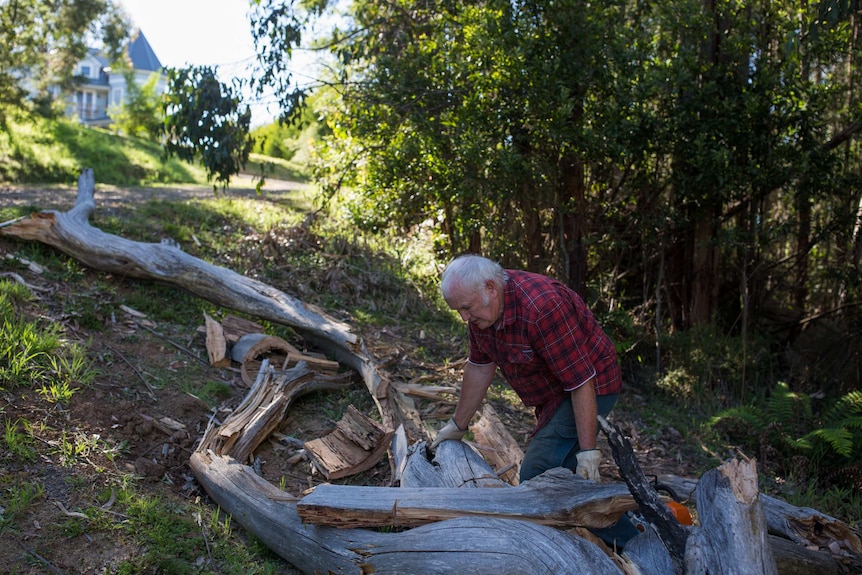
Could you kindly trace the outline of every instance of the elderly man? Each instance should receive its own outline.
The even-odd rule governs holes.
[[[520,480],[524,481],[555,467],[565,467],[590,480],[599,481],[601,453],[596,447],[598,414],[608,416],[623,386],[614,346],[578,294],[560,282],[540,274],[504,269],[497,263],[476,255],[467,255],[456,258],[448,265],[441,278],[441,292],[448,305],[469,325],[469,361],[464,365],[462,386],[454,416],[439,432],[431,447],[446,439],[460,440],[466,432],[471,419],[482,403],[497,368],[525,405],[534,407],[537,422],[521,465]],[[620,546],[638,531],[625,520],[623,525],[595,531],[605,540]]]

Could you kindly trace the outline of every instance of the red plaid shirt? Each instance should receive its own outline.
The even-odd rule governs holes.
[[[542,275],[521,271],[507,270],[507,280],[504,290],[502,314],[498,323],[486,330],[469,324],[470,362],[477,364],[496,363],[508,383],[527,406],[535,407],[537,423],[534,433],[548,422],[568,392],[577,388],[593,377],[597,395],[620,393],[622,386],[621,375],[614,346],[578,294],[560,282]]]

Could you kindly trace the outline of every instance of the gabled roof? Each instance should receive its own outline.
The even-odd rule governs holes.
[[[109,61],[100,50],[91,47],[88,51],[89,56],[96,60],[102,68],[103,68],[109,65]]]
[[[132,37],[127,49],[129,58],[133,68],[141,70],[160,71],[162,66],[158,58],[142,32],[139,29]]]

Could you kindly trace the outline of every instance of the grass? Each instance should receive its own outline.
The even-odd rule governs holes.
[[[151,185],[161,183],[201,183],[206,180],[202,168],[175,160],[162,160],[161,149],[157,144],[142,139],[121,137],[106,130],[83,126],[67,119],[48,119],[23,113],[19,110],[6,108],[5,130],[0,130],[0,181],[23,183],[44,183],[48,182],[71,183],[76,181],[82,169],[93,167],[98,183],[125,186]]]
[[[67,403],[77,387],[89,385],[96,374],[86,358],[86,346],[65,340],[60,329],[54,324],[43,325],[23,319],[21,312],[29,298],[29,292],[19,284],[0,278],[0,351],[0,390],[13,390],[19,387],[33,387],[48,401],[54,403]]]

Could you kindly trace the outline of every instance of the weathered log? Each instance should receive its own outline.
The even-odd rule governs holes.
[[[80,175],[75,206],[67,212],[49,210],[37,213],[0,229],[2,235],[41,242],[54,247],[92,268],[129,277],[166,283],[178,287],[218,305],[293,328],[309,341],[330,351],[341,362],[360,373],[373,397],[378,400],[387,396],[389,377],[380,370],[365,344],[347,325],[336,320],[322,311],[268,285],[225,268],[219,267],[189,255],[171,243],[153,243],[137,242],[103,232],[89,224],[89,219],[95,210],[95,179],[92,169],[86,168]],[[385,424],[393,428],[397,426],[389,406],[381,403]]]
[[[429,456],[429,451],[426,442],[419,442],[409,447],[406,453],[408,461],[403,466],[400,482],[401,487],[447,487],[451,488],[472,487],[510,487],[507,483],[501,480],[484,459],[464,442],[456,441],[443,441],[436,449],[433,458]],[[395,465],[400,466],[398,461]]]
[[[853,573],[853,570],[844,570],[829,552],[808,549],[784,538],[776,536],[768,536],[769,546],[776,561],[778,571],[780,575],[838,575],[844,573]],[[857,565],[856,573],[860,572]]]
[[[388,448],[393,433],[358,411],[354,406],[350,405],[342,418],[336,425],[335,430],[323,437],[305,443],[306,452],[317,469],[321,471],[327,480],[337,479],[366,471],[378,463]]]
[[[484,458],[503,480],[516,487],[519,482],[520,465],[524,457],[524,452],[499,419],[496,412],[490,404],[485,403],[481,410],[480,418],[469,428],[473,434],[476,445]]]
[[[250,461],[254,451],[282,421],[287,410],[293,401],[303,395],[312,391],[339,389],[353,384],[346,377],[325,377],[310,371],[303,362],[294,367],[281,373],[273,384],[275,372],[265,359],[258,377],[251,389],[240,404],[220,427],[211,427],[206,430],[199,446],[199,450],[210,450],[219,455],[228,455],[242,462]]]
[[[554,575],[587,571],[597,575],[620,575],[620,569],[594,545],[559,530],[529,522],[509,519],[469,518],[452,519],[398,533],[385,533],[363,529],[342,529],[304,524],[297,513],[295,499],[255,474],[252,469],[231,458],[196,452],[189,460],[193,471],[209,495],[237,522],[260,539],[269,548],[305,573],[388,574],[421,573],[425,575],[465,573],[495,575],[549,574]]]
[[[828,548],[837,545],[851,554],[862,555],[862,542],[859,535],[845,522],[809,507],[798,507],[780,499],[766,494],[761,494],[760,498],[766,517],[769,534],[793,542],[796,546]],[[679,498],[686,500],[695,497],[698,481],[673,475],[663,475],[658,478],[660,484],[670,487]],[[783,559],[776,554],[776,560],[781,564]],[[816,558],[812,558],[812,563],[817,563]]]
[[[655,529],[651,527],[629,541],[621,555],[638,567],[640,575],[667,575],[677,572],[677,565]]]
[[[682,573],[684,569],[684,561],[688,531],[681,525],[663,502],[654,488],[646,478],[635,457],[631,444],[626,439],[618,427],[599,415],[598,420],[600,428],[605,434],[612,449],[614,459],[644,518],[655,527],[661,540],[667,548],[674,563],[676,573]]]
[[[694,529],[688,540],[685,554],[686,572],[691,575],[713,573],[763,575],[778,575],[778,568],[767,538],[766,519],[760,501],[755,464],[753,460],[744,461],[732,460],[704,474],[697,489],[697,507],[699,511],[700,527]]]
[[[637,508],[624,484],[598,484],[584,479],[565,468],[554,468],[516,487],[505,489],[399,488],[391,488],[324,484],[318,486],[297,504],[300,517],[307,523],[340,527],[353,527],[416,526],[452,518],[465,516],[521,519],[559,528],[583,527],[598,528],[613,525],[622,514]]]
[[[268,358],[271,364],[283,369],[294,366],[300,361],[304,361],[310,369],[322,374],[334,375],[338,373],[339,366],[337,362],[304,354],[295,347],[280,337],[267,335],[262,333],[251,333],[242,336],[231,348],[230,358],[234,361],[241,364],[241,376],[246,385],[250,386],[256,377],[262,358]]]
[[[227,314],[221,322],[227,341],[233,346],[243,336],[250,333],[264,333],[264,327],[256,322],[230,314]]]
[[[862,541],[857,533],[852,530],[846,523],[811,508],[794,506],[777,498],[766,495],[761,496],[768,527],[770,533],[786,538],[800,545],[814,545],[826,548],[837,541],[850,552],[857,554],[862,554]]]

